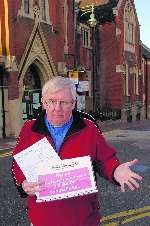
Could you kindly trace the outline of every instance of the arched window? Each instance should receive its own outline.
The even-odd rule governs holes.
[[[84,24],[81,24],[80,22],[80,29],[82,37],[82,41],[83,47],[87,48],[91,48],[91,34],[90,27]]]
[[[30,11],[29,0],[24,0],[24,12],[27,14],[29,14]]]
[[[46,21],[46,4],[45,0],[42,0],[41,3],[41,16],[42,20]]]
[[[49,10],[49,1],[47,0],[41,0],[39,1],[40,11],[40,18],[42,22],[50,23]]]
[[[24,120],[29,119],[36,117],[39,112],[39,109],[41,112],[41,103],[40,105],[41,99],[41,82],[36,65],[32,64],[28,69],[28,70],[25,75],[23,81],[24,88],[24,92],[22,100],[23,112],[23,118]]]
[[[47,0],[41,0],[37,1],[33,0],[22,0],[21,8],[19,9],[18,14],[19,15],[21,16],[31,18],[29,19],[34,19],[34,7],[37,3],[38,5],[38,6],[40,10],[39,20],[48,24],[51,24],[50,20],[49,11],[49,1]]]
[[[21,8],[18,10],[18,15],[21,16],[31,18],[33,19],[34,18],[33,5],[34,4],[33,0],[22,0]]]
[[[134,12],[133,7],[130,1],[127,1],[127,2],[124,9],[124,49],[128,51],[133,52],[135,51],[135,25],[136,27],[135,20],[135,16]]]

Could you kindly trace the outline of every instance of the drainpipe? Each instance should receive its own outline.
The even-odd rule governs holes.
[[[74,0],[73,2],[73,27],[74,31],[73,29],[74,37],[74,68],[77,68],[77,63],[78,65],[77,58],[77,21],[78,11],[78,7],[77,2],[76,4]]]
[[[0,76],[1,74],[0,79],[1,92],[1,96],[2,110],[2,137],[4,138],[6,137],[5,126],[5,103],[4,88],[4,74],[5,72],[4,65],[1,65],[0,68]]]
[[[146,112],[145,110],[145,116],[147,120],[148,116],[148,111],[147,113],[148,109],[148,68],[147,63],[148,65],[147,59],[146,57],[145,62],[146,60],[146,66],[145,75],[146,73],[145,78],[145,106],[146,110],[145,108]]]

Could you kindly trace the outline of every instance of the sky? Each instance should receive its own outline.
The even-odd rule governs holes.
[[[140,38],[142,42],[150,48],[150,21],[149,23],[150,19],[150,0],[134,0],[135,5],[136,9],[139,22],[140,26]]]

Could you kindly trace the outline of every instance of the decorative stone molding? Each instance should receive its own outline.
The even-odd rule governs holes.
[[[40,14],[40,9],[38,5],[36,4],[33,8],[34,16],[35,22],[39,23],[40,19],[39,20]]]
[[[57,73],[56,69],[51,56],[50,53],[49,49],[45,40],[44,35],[41,29],[39,24],[35,25],[32,32],[23,55],[19,66],[19,83],[22,81],[25,74],[29,66],[35,61],[39,61],[42,66],[40,66],[44,68],[44,72],[43,77],[44,81],[48,80],[51,77],[55,76]]]

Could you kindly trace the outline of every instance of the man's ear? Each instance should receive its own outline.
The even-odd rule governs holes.
[[[43,110],[44,109],[46,109],[46,104],[47,106],[46,101],[42,96],[41,101]]]
[[[76,100],[75,100],[72,105],[72,110],[75,108],[76,104]]]

